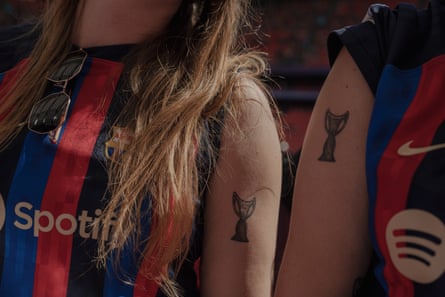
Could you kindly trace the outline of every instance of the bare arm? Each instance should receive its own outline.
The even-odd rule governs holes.
[[[228,121],[223,134],[222,145],[215,175],[212,179],[206,203],[204,241],[201,275],[203,297],[267,297],[271,296],[279,203],[281,180],[281,156],[276,128],[266,98],[255,86],[244,86],[241,93],[247,100],[241,111],[241,133]]]
[[[366,137],[373,101],[373,95],[354,61],[346,50],[343,48],[321,90],[309,124],[296,177],[291,223],[288,240],[281,266],[275,296],[280,297],[302,296],[309,297],[342,297],[353,296],[353,287],[356,280],[365,274],[370,259],[370,244],[368,236],[368,207],[365,168],[365,155]]]

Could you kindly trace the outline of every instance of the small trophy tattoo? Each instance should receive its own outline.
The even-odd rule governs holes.
[[[234,211],[239,218],[239,219],[236,225],[236,229],[235,233],[230,240],[241,242],[249,242],[247,235],[247,220],[253,213],[255,209],[256,205],[256,197],[249,201],[244,200],[240,198],[238,194],[234,191],[232,198],[232,202]]]
[[[334,155],[335,150],[336,146],[336,137],[345,127],[349,117],[349,111],[341,115],[335,115],[328,109],[325,116],[325,129],[328,135],[323,147],[323,151],[321,155],[318,160],[321,161],[334,162],[336,161]]]

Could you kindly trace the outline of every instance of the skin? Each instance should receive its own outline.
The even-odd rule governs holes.
[[[209,195],[206,202],[204,249],[202,261],[202,296],[223,297],[266,297],[271,296],[275,247],[281,182],[281,154],[279,148],[279,141],[272,116],[266,99],[262,93],[254,86],[247,85],[242,87],[240,95],[251,100],[246,100],[242,110],[243,118],[241,124],[242,133],[236,133],[236,128],[231,128],[230,120],[223,134],[221,150],[215,175],[211,181]],[[255,206],[252,214],[247,220],[247,234],[248,242],[242,242],[231,239],[235,232],[239,218],[234,209],[232,201],[233,193],[237,194],[243,201],[255,201]]]
[[[259,88],[246,81],[240,87],[237,93],[241,100],[245,101],[241,111],[241,122],[239,127],[242,133],[232,133],[237,129],[228,118],[222,133],[221,146],[216,171],[210,182],[210,189],[206,199],[204,244],[201,265],[201,293],[203,297],[271,297],[273,270],[281,181],[281,156],[278,136],[267,98]],[[84,0],[84,10],[79,11],[73,36],[73,42],[82,47],[87,47],[117,44],[136,43],[162,33],[169,21],[182,1],[173,0]],[[233,203],[234,192],[243,200],[250,201],[255,199],[256,203],[253,212],[247,221],[247,232],[248,242],[241,242],[231,239],[235,232],[239,217],[234,210]]]
[[[293,209],[288,240],[279,274],[275,297],[293,297],[297,296],[314,297],[339,297],[352,296],[357,279],[365,275],[371,257],[371,246],[368,231],[368,208],[365,169],[366,136],[373,104],[373,95],[366,82],[347,50],[343,49],[339,55],[319,94],[305,138],[295,184]],[[318,161],[326,139],[325,118],[327,110],[339,115],[349,111],[349,117],[345,127],[336,137],[335,162]]]
[[[85,48],[89,47],[119,44],[131,44],[138,43],[148,38],[157,36],[163,31],[181,4],[181,0],[83,0],[80,7],[84,6],[78,13],[72,40],[77,45]]]

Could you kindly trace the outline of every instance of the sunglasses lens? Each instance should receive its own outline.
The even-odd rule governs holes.
[[[52,81],[57,82],[69,80],[76,76],[80,72],[85,61],[87,55],[85,51],[81,50],[77,50],[77,51],[69,53],[68,55],[62,64],[55,72],[48,76],[48,79]]]
[[[28,121],[28,127],[30,131],[42,134],[48,134],[51,141],[57,143],[61,130],[62,125],[65,121],[70,103],[70,96],[65,92],[69,81],[77,75],[79,74],[87,58],[87,54],[84,50],[80,49],[68,54],[58,69],[46,78],[56,84],[59,88],[62,87],[62,91],[47,96],[43,98],[34,105],[31,110]]]
[[[40,133],[48,133],[52,131],[57,129],[62,124],[65,119],[67,112],[69,106],[70,100],[69,96],[63,92],[52,94],[44,98],[35,104],[32,109],[29,120],[28,125],[30,130]]]

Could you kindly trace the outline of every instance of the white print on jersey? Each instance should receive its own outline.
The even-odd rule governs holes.
[[[67,213],[54,214],[48,211],[43,211],[35,209],[31,203],[27,202],[18,202],[14,208],[14,219],[13,224],[17,229],[26,231],[32,229],[34,237],[38,237],[41,232],[45,233],[55,231],[62,235],[69,236],[77,232],[81,238],[89,239],[90,238],[96,240],[99,235],[99,227],[108,235],[111,233],[114,221],[112,221],[106,226],[102,224],[101,220],[102,210],[98,209],[94,210],[94,216],[90,216],[88,210],[81,210],[79,215],[77,217]],[[0,231],[3,227],[6,219],[6,211],[3,197],[0,193]]]
[[[399,147],[398,152],[399,156],[412,156],[422,154],[433,151],[445,148],[445,143],[438,144],[421,147],[416,147],[412,146],[413,141],[411,140]]]
[[[386,229],[386,239],[392,262],[398,271],[407,278],[415,282],[423,284],[428,284],[433,282],[439,278],[445,272],[445,226],[440,219],[430,213],[423,210],[415,209],[410,209],[397,213],[389,222]]]

